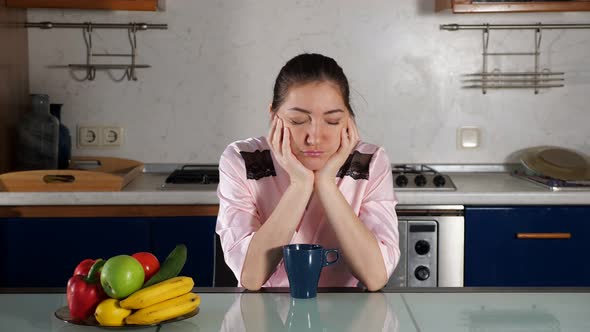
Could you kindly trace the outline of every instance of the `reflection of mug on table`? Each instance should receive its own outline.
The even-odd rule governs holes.
[[[290,306],[286,324],[287,331],[324,331],[320,317],[320,314],[318,306],[317,298],[303,299],[291,298]]]
[[[283,246],[283,252],[285,267],[287,273],[290,286],[290,292],[292,297],[297,298],[312,298],[317,296],[317,288],[322,268],[336,262],[339,258],[339,253],[337,249],[324,249],[321,245],[315,244],[291,244]],[[328,254],[335,253],[336,257],[332,260],[328,260]]]
[[[337,294],[325,293],[318,297],[310,299],[296,299],[285,293],[264,293],[248,293],[236,294],[235,300],[226,313],[220,331],[225,332],[288,332],[292,331],[353,332],[379,332],[383,331],[394,332],[405,332],[406,329],[401,330],[397,316],[392,301],[383,293],[353,293],[349,294],[341,293]],[[406,326],[414,326],[408,320]]]

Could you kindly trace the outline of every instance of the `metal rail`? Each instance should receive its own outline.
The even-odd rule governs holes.
[[[26,22],[24,27],[31,28],[51,29],[54,28],[72,28],[85,29],[89,27],[89,26],[93,29],[125,29],[146,30],[157,29],[164,30],[168,28],[168,24],[158,24],[136,23],[121,24],[113,23],[87,23],[89,22],[81,23],[55,23],[46,21],[44,22]]]
[[[538,94],[540,89],[564,87],[564,72],[552,72],[548,68],[540,69],[541,42],[543,30],[558,29],[590,29],[590,24],[545,24],[541,23],[531,24],[446,24],[440,25],[440,29],[449,31],[468,30],[482,30],[482,68],[481,72],[462,75],[476,77],[472,79],[463,80],[464,88],[471,89],[476,88],[482,90],[482,93],[486,94],[488,89],[534,89],[534,93]],[[491,30],[534,30],[534,43],[535,47],[533,51],[501,52],[490,52],[488,49],[490,34]],[[515,72],[508,72],[504,73],[498,69],[489,70],[488,58],[491,56],[497,57],[514,56],[533,56],[533,71],[527,71],[519,73]]]
[[[126,78],[129,80],[137,81],[136,69],[141,68],[150,68],[150,65],[141,64],[137,64],[137,38],[136,34],[138,31],[155,30],[153,29],[164,30],[168,28],[167,24],[128,23],[124,24],[116,23],[94,23],[90,22],[78,23],[31,22],[26,22],[24,27],[31,28],[38,28],[46,30],[57,28],[64,28],[81,29],[86,49],[86,64],[70,64],[64,67],[70,68],[70,74],[76,81],[94,80],[96,75],[96,70],[123,70],[123,76],[119,78],[111,78],[115,81],[121,81]],[[93,49],[92,34],[95,29],[118,29],[127,30],[130,47],[130,54],[112,53],[94,53]],[[130,64],[101,64],[95,63],[93,57],[126,57],[130,58]],[[82,70],[86,74],[82,77],[77,77],[73,74],[73,70]],[[60,68],[65,66],[56,66]]]
[[[440,25],[440,30],[454,31],[463,30],[513,30],[526,29],[530,30],[541,29],[545,30],[552,29],[590,29],[590,24],[545,24],[539,23],[537,24],[446,24]]]

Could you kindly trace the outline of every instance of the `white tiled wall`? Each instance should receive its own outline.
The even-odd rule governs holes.
[[[566,72],[566,87],[544,91],[535,96],[531,90],[498,90],[484,95],[478,90],[461,90],[461,75],[481,70],[481,31],[448,32],[439,30],[440,23],[590,23],[590,13],[453,15],[449,12],[434,13],[434,1],[349,0],[251,1],[218,0],[212,1],[168,0],[165,12],[151,13],[29,9],[29,21],[82,22],[129,22],[168,23],[169,30],[139,32],[139,62],[154,66],[138,72],[139,81],[113,82],[105,72],[99,72],[94,82],[76,82],[66,69],[51,66],[83,62],[85,50],[81,30],[29,30],[31,93],[49,93],[52,102],[64,103],[63,119],[73,132],[77,125],[116,125],[126,128],[125,144],[118,150],[76,150],[73,154],[121,156],[148,162],[182,162],[205,163],[217,162],[222,149],[232,140],[265,134],[268,126],[267,110],[275,77],[283,63],[300,52],[319,52],[334,57],[343,67],[353,89],[352,100],[364,140],[385,146],[393,162],[473,163],[504,161],[515,151],[531,145],[552,144],[590,152],[590,30],[548,30],[543,32],[541,62],[543,67]],[[533,31],[491,31],[490,49],[501,51],[531,51],[534,46]],[[95,30],[93,43],[97,52],[127,52],[126,31]],[[457,150],[456,131],[461,126],[476,126],[481,128],[481,147],[473,150]],[[503,57],[492,61],[490,67],[505,70],[531,70],[534,64],[530,58],[511,59]]]

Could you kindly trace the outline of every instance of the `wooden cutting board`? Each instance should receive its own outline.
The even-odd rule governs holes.
[[[86,192],[109,191],[119,191],[143,172],[143,163],[127,159],[107,157],[85,157],[72,157],[69,169],[61,170],[43,170],[23,171],[0,174],[0,191],[19,192]]]

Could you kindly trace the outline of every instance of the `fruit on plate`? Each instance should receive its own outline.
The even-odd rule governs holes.
[[[94,315],[98,323],[102,326],[122,326],[125,324],[125,320],[133,311],[129,309],[121,308],[118,300],[111,298],[102,301],[96,308]]]
[[[103,299],[107,298],[107,296],[102,289],[97,273],[105,263],[103,259],[97,259],[90,269],[88,276],[78,274],[73,276],[68,280],[66,294],[67,302],[71,317],[76,320],[84,320],[89,317],[94,313],[97,306]]]
[[[172,278],[137,291],[125,299],[120,302],[121,307],[129,309],[141,309],[179,296],[187,293],[191,291],[194,285],[192,277],[182,276]]]
[[[143,268],[145,276],[144,281],[145,282],[158,272],[160,268],[160,263],[156,256],[149,252],[139,252],[132,255],[132,256],[139,261]]]
[[[194,293],[190,292],[185,294],[147,307],[136,311],[130,315],[125,320],[125,324],[136,325],[145,325],[154,324],[181,316],[190,313],[198,308],[200,304],[200,296]]]
[[[174,277],[178,276],[185,264],[187,259],[187,247],[183,244],[179,244],[171,251],[167,257],[157,273],[146,282],[143,286],[145,288],[158,283]]]
[[[126,297],[138,290],[143,286],[145,275],[142,265],[134,258],[128,255],[119,255],[110,258],[106,261],[102,269],[100,279],[101,284],[106,294],[110,297],[116,299],[121,299]]]

